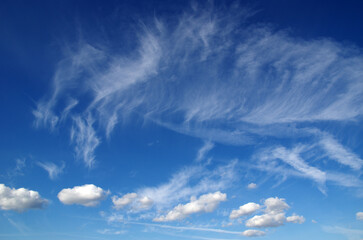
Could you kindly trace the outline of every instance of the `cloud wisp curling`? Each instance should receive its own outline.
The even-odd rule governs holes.
[[[137,47],[122,55],[107,50],[107,46],[97,48],[88,43],[84,43],[60,62],[53,78],[53,85],[49,97],[39,101],[34,112],[36,126],[47,126],[52,129],[70,119],[74,122],[72,133],[76,154],[89,167],[93,166],[95,159],[95,150],[101,141],[102,135],[109,138],[115,126],[131,113],[173,130],[212,141],[230,144],[248,144],[262,136],[287,134],[291,130],[289,123],[308,124],[324,121],[351,121],[362,115],[363,85],[362,55],[351,47],[342,45],[329,39],[309,40],[296,38],[283,31],[276,31],[262,24],[256,25],[248,24],[249,11],[245,9],[238,9],[239,14],[234,14],[233,9],[227,13],[211,7],[203,10],[193,9],[184,13],[176,22],[159,19],[144,24],[135,36],[138,40]],[[354,169],[360,168],[362,163],[355,154],[339,149],[332,150],[331,146],[335,142],[323,141],[322,144],[337,161],[343,162]],[[275,125],[274,131],[265,131]],[[311,169],[307,169],[315,176]]]

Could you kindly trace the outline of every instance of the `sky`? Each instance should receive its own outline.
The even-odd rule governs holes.
[[[84,1],[37,1],[3,0],[0,6],[0,240],[76,240],[168,239],[235,240],[253,237],[273,240],[301,239],[363,240],[363,48],[363,3],[359,1],[264,1],[260,0],[238,1]]]

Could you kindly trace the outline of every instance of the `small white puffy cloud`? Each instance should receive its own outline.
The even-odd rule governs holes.
[[[265,234],[265,232],[258,230],[248,229],[250,230],[246,230],[241,234],[244,236],[249,237],[253,237],[264,236]]]
[[[137,194],[135,193],[130,193],[126,194],[121,197],[113,196],[112,199],[113,204],[115,209],[120,209],[126,206],[127,205],[131,204],[135,199],[136,197],[137,199]]]
[[[42,208],[46,205],[48,201],[40,196],[38,192],[22,188],[17,189],[8,187],[3,184],[0,184],[0,208],[3,210],[12,210],[20,212],[23,212],[29,209],[38,209]]]
[[[289,206],[285,201],[285,199],[276,197],[274,198],[272,197],[265,200],[264,204],[266,207],[265,212],[269,214],[273,214],[280,213],[289,208]]]
[[[61,190],[58,194],[58,199],[63,203],[68,205],[73,204],[79,204],[88,207],[92,207],[98,205],[100,201],[105,199],[109,193],[108,191],[103,190],[103,189],[92,184],[86,184],[82,186],[76,186],[72,188],[68,188]]]
[[[358,220],[362,220],[363,222],[363,212],[357,212],[356,215],[356,219]]]
[[[299,216],[294,214],[293,215],[286,218],[286,221],[292,223],[297,223],[301,224],[305,222],[305,218],[303,216]]]
[[[184,205],[180,204],[170,211],[168,213],[166,216],[161,216],[152,220],[158,222],[163,222],[179,220],[183,219],[190,215],[195,213],[206,212],[211,212],[215,210],[220,202],[226,201],[227,195],[218,191],[218,192],[201,195],[198,200],[193,196],[190,202]]]
[[[249,189],[253,189],[257,188],[257,184],[255,183],[252,183],[248,184],[247,188]]]
[[[245,204],[239,207],[240,208],[236,210],[232,210],[232,211],[229,217],[231,219],[235,219],[240,217],[243,216],[251,214],[257,210],[261,208],[262,207],[258,204],[251,202],[246,204]]]
[[[269,214],[257,215],[248,220],[247,219],[246,226],[249,227],[255,227],[259,228],[270,227],[276,227],[280,226],[284,224],[286,218],[284,213],[279,213],[277,214]]]

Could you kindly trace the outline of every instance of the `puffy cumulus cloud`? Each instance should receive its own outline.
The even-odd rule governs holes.
[[[190,215],[195,213],[206,212],[211,212],[216,209],[220,202],[226,201],[227,195],[218,191],[218,192],[201,195],[198,199],[192,197],[190,202],[184,205],[180,204],[170,211],[168,213],[166,216],[161,216],[152,220],[158,222],[163,222],[179,220],[183,219]]]
[[[251,183],[247,185],[247,188],[250,189],[254,189],[258,187],[256,183]]]
[[[298,223],[301,224],[305,222],[305,218],[303,216],[299,216],[294,214],[294,215],[287,217],[286,220],[288,222],[294,223]]]
[[[246,226],[249,227],[255,227],[259,228],[270,227],[276,227],[280,226],[284,224],[286,218],[284,213],[279,213],[277,214],[269,214],[257,215],[248,220],[247,219]]]
[[[359,220],[363,221],[363,212],[357,212],[356,215],[356,219]]]
[[[114,205],[114,208],[118,210],[125,207],[126,206],[130,205],[132,213],[133,212],[137,212],[137,211],[149,209],[153,204],[154,201],[150,198],[146,196],[140,196],[136,193],[129,193],[127,194],[126,194],[121,197],[114,196],[112,197],[112,201]]]
[[[259,230],[249,229],[250,230],[246,230],[241,234],[244,236],[249,237],[253,237],[264,236],[265,234],[265,232]]]
[[[39,209],[44,207],[48,202],[46,199],[41,198],[38,192],[22,188],[17,189],[8,187],[3,184],[0,184],[0,208],[3,210],[12,210],[20,212],[23,212],[29,209]]]
[[[234,219],[238,218],[242,216],[248,215],[253,213],[257,210],[261,208],[262,207],[258,204],[251,202],[249,203],[248,203],[239,207],[240,208],[236,210],[232,210],[232,211],[229,217],[230,219]]]
[[[68,205],[73,204],[79,204],[88,207],[92,207],[97,205],[101,202],[100,201],[105,199],[109,193],[108,191],[103,190],[103,189],[92,184],[87,184],[80,186],[76,186],[72,188],[68,188],[61,190],[58,194],[58,199],[63,203]]]
[[[112,199],[113,204],[115,209],[120,209],[130,204],[137,198],[137,194],[135,193],[130,193],[126,194],[121,197],[113,196]]]
[[[271,214],[275,214],[280,213],[289,208],[289,206],[285,201],[285,199],[276,197],[274,198],[272,197],[265,200],[264,204],[266,207],[265,212]]]
[[[256,215],[251,218],[247,220],[245,225],[248,227],[255,227],[259,228],[270,227],[277,227],[282,225],[286,222],[297,223],[302,223],[306,220],[303,216],[293,215],[289,217],[285,218],[285,211],[291,207],[285,202],[285,199],[276,197],[270,197],[264,201],[264,205],[265,209],[264,210],[265,214],[260,215]]]

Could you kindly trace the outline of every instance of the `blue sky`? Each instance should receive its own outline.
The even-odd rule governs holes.
[[[230,240],[257,237],[263,239],[339,239],[358,240],[363,238],[363,130],[362,126],[363,104],[363,30],[360,1],[279,1],[106,1],[1,1],[0,6],[0,76],[1,80],[0,97],[0,239],[68,239],[183,239]]]

